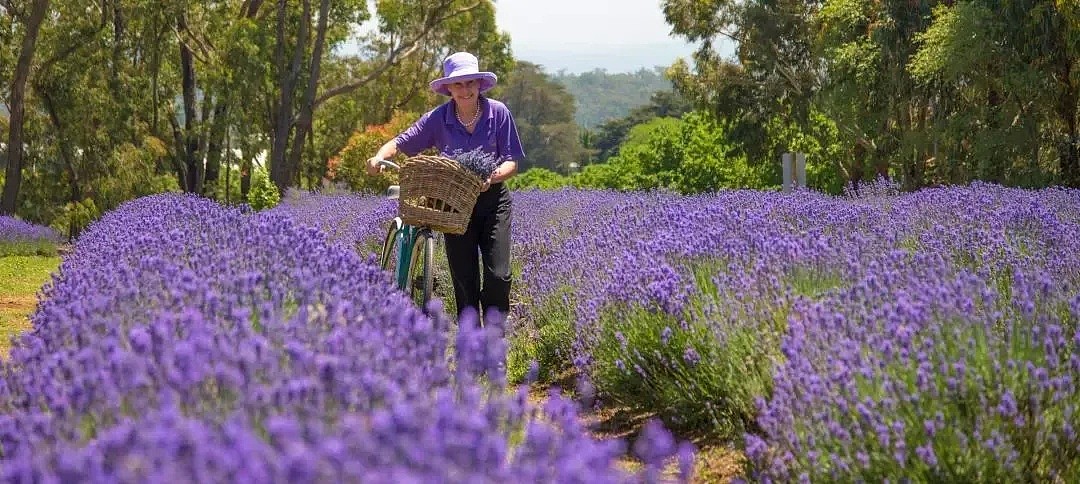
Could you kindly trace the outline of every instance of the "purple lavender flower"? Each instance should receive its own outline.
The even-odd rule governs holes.
[[[464,168],[477,175],[484,180],[488,179],[495,170],[500,165],[502,160],[494,154],[484,151],[482,147],[477,148],[469,151],[459,150],[455,150],[449,153],[444,153],[443,156],[454,160],[461,164]]]

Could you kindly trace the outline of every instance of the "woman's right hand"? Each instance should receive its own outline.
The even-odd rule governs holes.
[[[382,166],[380,166],[378,162],[382,160],[378,157],[372,157],[367,160],[366,165],[366,173],[370,176],[374,176],[379,174],[382,170]]]

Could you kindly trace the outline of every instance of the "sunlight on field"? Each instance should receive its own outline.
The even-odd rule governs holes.
[[[22,256],[0,257],[0,357],[7,357],[12,337],[30,328],[29,316],[36,304],[36,294],[41,287],[50,277],[52,273],[59,265],[60,259],[56,257]]]

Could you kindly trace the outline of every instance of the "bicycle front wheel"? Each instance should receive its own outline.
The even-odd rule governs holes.
[[[427,304],[432,297],[434,281],[433,269],[434,259],[434,234],[428,229],[421,229],[417,234],[414,241],[407,288],[406,292],[418,306],[427,311]]]

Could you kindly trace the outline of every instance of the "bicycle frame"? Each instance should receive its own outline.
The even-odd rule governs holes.
[[[409,275],[410,264],[412,259],[413,247],[421,228],[414,226],[401,223],[399,219],[395,219],[395,224],[398,228],[395,236],[396,242],[400,245],[396,255],[396,272],[395,277],[396,283],[399,289],[404,290],[407,286]]]

